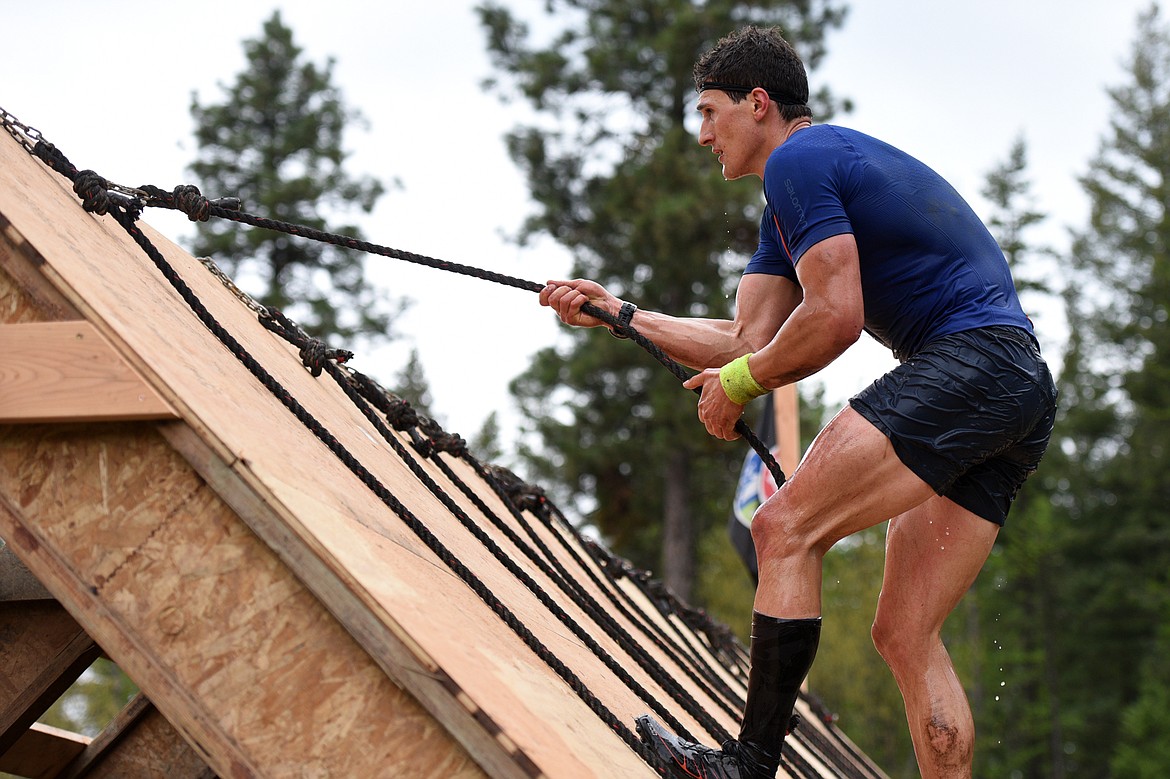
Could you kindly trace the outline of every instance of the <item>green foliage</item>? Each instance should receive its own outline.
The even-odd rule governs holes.
[[[892,777],[911,777],[917,774],[901,696],[889,670],[873,646],[870,630],[883,578],[885,524],[857,534],[837,544],[824,558],[822,594],[823,621],[821,647],[809,677],[809,687],[838,717],[838,725],[879,765]]]
[[[306,61],[277,10],[264,24],[262,37],[243,42],[248,64],[229,87],[221,84],[222,102],[203,104],[192,94],[191,108],[200,158],[189,167],[208,197],[239,197],[247,210],[274,219],[362,238],[361,230],[353,224],[328,224],[322,214],[356,208],[368,213],[386,188],[372,177],[352,178],[343,168],[347,154],[342,144],[345,129],[362,117],[345,106],[341,92],[333,82],[333,59],[320,66]],[[247,291],[261,303],[281,308],[314,336],[365,337],[374,341],[389,337],[392,313],[381,300],[385,297],[366,282],[363,255],[336,247],[219,220],[198,224],[191,252],[212,257]]]
[[[522,98],[540,113],[540,121],[517,128],[508,137],[510,154],[526,174],[536,209],[520,230],[521,242],[543,233],[569,248],[574,259],[572,275],[592,278],[640,306],[680,315],[727,317],[736,279],[756,241],[761,204],[758,184],[723,181],[717,164],[697,143],[686,123],[694,103],[692,64],[714,41],[746,23],[780,24],[813,68],[822,59],[826,30],[840,23],[844,13],[828,2],[708,3],[595,0],[553,0],[546,5],[551,29],[536,43],[529,24],[493,2],[479,8],[494,63],[509,79],[512,90],[494,81],[505,98]],[[536,475],[556,486],[618,553],[659,574],[684,599],[692,598],[699,538],[724,523],[744,449],[712,440],[696,421],[694,397],[679,388],[677,380],[630,343],[598,331],[566,332],[564,347],[545,349],[511,388],[542,448],[522,451]],[[824,89],[816,97],[825,114],[835,105]]]
[[[39,720],[45,724],[92,737],[96,736],[138,692],[138,688],[115,664],[103,658],[94,662],[57,702],[52,705]]]
[[[1032,292],[1051,296],[1054,292],[1051,273],[1037,272],[1049,269],[1039,267],[1038,257],[1052,257],[1055,253],[1047,248],[1038,248],[1029,244],[1023,233],[1042,223],[1048,217],[1033,206],[1030,190],[1030,183],[1026,177],[1027,161],[1027,146],[1023,138],[1019,136],[1012,146],[1007,160],[988,174],[982,194],[995,208],[987,223],[1012,268],[1017,289],[1025,299]]]
[[[1121,712],[1131,706],[1141,693],[1141,671],[1156,644],[1156,627],[1167,612],[1170,562],[1170,489],[1162,468],[1170,445],[1170,385],[1167,381],[1170,358],[1170,238],[1166,183],[1170,178],[1170,144],[1164,131],[1170,118],[1170,32],[1153,7],[1142,16],[1129,68],[1130,83],[1109,90],[1114,106],[1111,131],[1082,181],[1091,201],[1089,229],[1076,235],[1072,261],[1079,293],[1072,296],[1076,337],[1062,382],[1067,409],[1061,449],[1069,458],[1066,560],[1078,574],[1069,584],[1066,617],[1076,620],[1075,657],[1066,657],[1069,694],[1062,716],[1066,745],[1083,775],[1107,775],[1111,752],[1121,735]]]
[[[1170,763],[1170,739],[1165,738],[1170,729],[1170,665],[1166,661],[1170,648],[1170,612],[1164,612],[1156,642],[1144,661],[1140,681],[1140,692],[1137,698],[1122,714],[1119,743],[1110,764],[1115,779],[1153,779],[1164,776]]]

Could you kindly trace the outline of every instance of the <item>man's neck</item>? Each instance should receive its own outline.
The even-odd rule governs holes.
[[[785,128],[779,145],[781,145],[789,139],[792,135],[798,131],[812,126],[812,120],[806,117],[802,117],[788,123],[787,127]]]

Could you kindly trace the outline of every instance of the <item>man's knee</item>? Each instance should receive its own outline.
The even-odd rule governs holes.
[[[929,643],[929,638],[918,624],[879,608],[871,629],[871,637],[877,651],[891,669],[896,671],[919,662]]]
[[[803,520],[797,508],[788,502],[786,492],[782,490],[774,495],[757,510],[752,520],[751,531],[757,554],[764,558],[782,558],[805,554],[816,546],[816,540],[810,532],[810,523]]]

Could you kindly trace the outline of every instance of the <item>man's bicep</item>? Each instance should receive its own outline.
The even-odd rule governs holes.
[[[737,293],[735,321],[743,339],[758,350],[769,343],[803,298],[801,286],[785,276],[760,273],[752,273],[742,276]]]
[[[864,303],[861,284],[860,263],[856,241],[852,234],[844,233],[827,238],[815,244],[801,256],[796,266],[805,301],[817,312],[831,315],[843,326],[857,328],[859,333],[864,323]]]

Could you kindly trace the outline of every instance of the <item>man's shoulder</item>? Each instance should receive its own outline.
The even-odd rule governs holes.
[[[799,130],[771,153],[765,167],[765,180],[778,175],[788,176],[799,175],[818,177],[829,171],[841,169],[843,164],[849,164],[858,159],[858,149],[853,139],[858,133],[838,125],[815,125]]]
[[[825,124],[812,126],[797,131],[782,144],[772,151],[769,160],[788,161],[803,159],[820,159],[831,158],[839,155],[855,153],[858,144],[864,144],[874,140],[859,132],[836,125]]]

